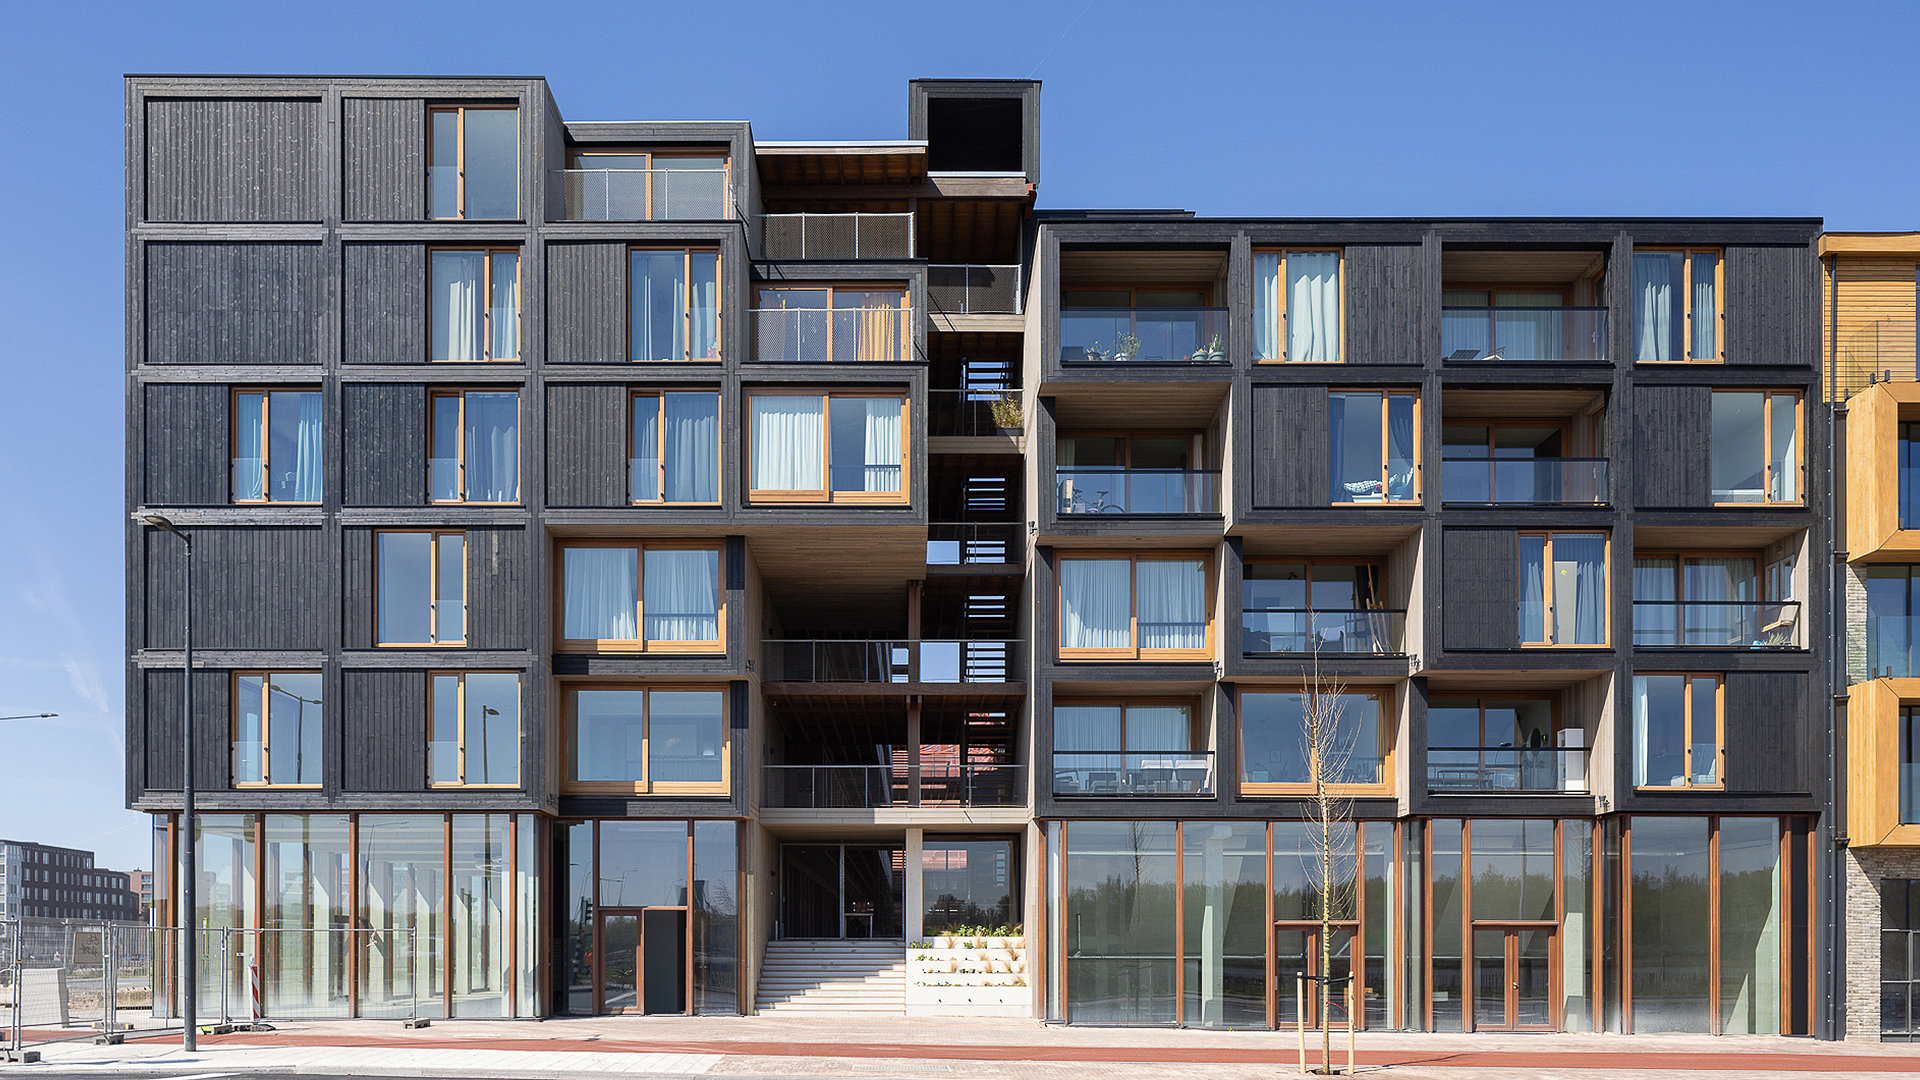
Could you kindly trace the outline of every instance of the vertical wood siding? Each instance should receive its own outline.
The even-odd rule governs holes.
[[[220,384],[150,384],[145,387],[143,502],[153,506],[208,506],[227,502],[229,465],[228,387]]]
[[[298,527],[207,527],[192,529],[194,634],[196,649],[318,649],[324,646],[321,616],[325,558],[323,529]],[[144,643],[146,648],[179,648],[183,631],[182,559],[176,540],[149,528],[140,534],[145,537],[147,582]]]
[[[1328,388],[1321,386],[1255,386],[1251,392],[1253,445],[1252,498],[1256,508],[1328,506],[1329,450],[1328,444],[1329,420]]]
[[[346,649],[373,648],[373,632],[377,582],[377,567],[372,528],[348,527],[342,530],[342,570],[341,625],[342,647]]]
[[[144,765],[146,789],[178,791],[182,785],[182,747],[183,729],[182,672],[178,668],[143,671],[146,708],[146,754]],[[194,750],[196,788],[204,790],[221,790],[231,786],[230,673],[223,670],[203,670],[196,667],[194,682],[195,743]]]
[[[533,617],[528,576],[527,532],[520,528],[468,528],[465,534],[466,567],[468,596],[467,617],[468,646],[478,649],[526,649]]]
[[[628,392],[625,386],[615,384],[563,385],[548,386],[547,455],[547,503],[554,507],[616,507],[626,505],[629,449]]]
[[[321,133],[324,128],[319,101],[276,99],[147,99],[146,104],[146,219],[158,222],[309,222],[323,218]]]
[[[312,365],[320,361],[323,296],[321,245],[312,243],[190,243],[156,242],[146,246],[147,327],[146,361],[153,364],[257,364]]]
[[[351,243],[343,245],[344,311],[344,363],[353,364],[418,363],[427,361],[427,263],[425,245],[409,243]]]
[[[409,221],[425,219],[426,163],[426,122],[424,101],[417,99],[375,99],[349,98],[343,99],[343,218],[349,221]]]
[[[425,390],[421,384],[384,384],[344,383],[341,388],[344,461],[343,502],[349,506],[420,506],[425,504],[427,439]]]
[[[1642,386],[1633,388],[1634,474],[1634,504],[1644,508],[1672,508],[1705,507],[1711,504],[1711,390],[1706,387]]]
[[[1727,362],[1740,364],[1801,365],[1817,362],[1822,354],[1815,339],[1820,323],[1815,254],[1807,247],[1731,247],[1724,248],[1726,297],[1724,302]]]
[[[1808,725],[1815,712],[1808,707],[1809,675],[1795,672],[1732,672],[1724,676],[1726,783],[1728,791],[1765,794],[1810,792],[1811,780],[1807,759],[1819,749],[1812,745]]]
[[[1425,292],[1421,272],[1424,249],[1418,245],[1349,245],[1344,254],[1346,319],[1345,360],[1353,364],[1425,364],[1423,330]]]
[[[549,363],[626,363],[631,359],[628,335],[628,247],[623,243],[551,243],[546,248],[548,293]]]
[[[1516,533],[1509,529],[1446,528],[1442,535],[1442,648],[1452,650],[1516,649],[1519,645],[1518,620],[1518,562]]]
[[[342,673],[342,699],[340,710],[345,747],[343,790],[359,792],[422,792],[426,786],[427,674],[421,671],[345,669]]]

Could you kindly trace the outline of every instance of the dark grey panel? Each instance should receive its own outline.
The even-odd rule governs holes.
[[[426,246],[406,243],[343,244],[344,298],[344,362],[349,364],[418,363],[427,361],[427,323]]]
[[[313,243],[191,243],[157,242],[146,245],[147,362],[157,364],[314,364],[320,361],[323,291],[321,246]]]
[[[1815,281],[1815,254],[1807,246],[1787,247],[1729,247],[1724,249],[1726,297],[1724,303],[1725,359],[1732,364],[1809,365],[1820,359],[1815,337],[1822,321]]]
[[[372,648],[377,568],[375,564],[373,529],[349,526],[342,530],[342,647],[348,649]]]
[[[614,507],[626,505],[629,447],[628,388],[617,384],[563,385],[548,386],[547,503],[554,507]]]
[[[1726,784],[1728,792],[1763,793],[1795,793],[1811,791],[1808,756],[1814,752],[1807,726],[1814,713],[1808,707],[1809,676],[1799,672],[1731,672],[1724,676],[1724,701]]]
[[[323,126],[318,100],[231,99],[149,99],[146,103],[146,219],[153,221],[214,222],[288,222],[321,220],[324,183],[320,137]]]
[[[1328,445],[1328,390],[1323,386],[1254,386],[1251,395],[1251,427],[1253,439],[1252,498],[1255,507],[1303,507],[1328,505],[1329,450]]]
[[[341,388],[344,461],[343,501],[346,506],[419,506],[425,504],[426,478],[426,397],[423,385],[344,383]]]
[[[1704,507],[1710,504],[1711,389],[1704,387],[1639,385],[1632,389],[1633,416],[1634,502],[1637,507],[1652,508]]]
[[[155,506],[203,506],[227,502],[229,472],[228,387],[220,384],[149,384],[144,387],[145,400],[142,427],[144,435],[144,503]]]
[[[1345,360],[1351,364],[1424,364],[1422,324],[1425,286],[1421,276],[1423,248],[1416,244],[1402,245],[1349,245],[1344,254],[1346,321]]]
[[[529,647],[528,636],[532,617],[529,593],[527,533],[520,528],[469,528],[465,535],[468,591],[467,604],[468,646],[478,649],[517,649]]]
[[[407,221],[424,219],[426,182],[425,103],[419,99],[343,99],[343,219],[350,221]]]
[[[625,363],[629,361],[628,318],[628,247],[621,243],[550,243],[547,248],[549,363]]]
[[[196,649],[316,649],[324,647],[322,610],[325,573],[324,531],[318,527],[204,527],[189,529],[193,544],[193,629]],[[144,646],[148,648],[179,648],[183,631],[182,552],[177,542],[157,529],[145,529],[147,583]]]
[[[1512,649],[1519,646],[1517,533],[1509,529],[1448,528],[1443,531],[1441,577],[1442,599],[1442,648],[1450,650]]]
[[[344,790],[363,792],[399,792],[420,791],[426,789],[427,673],[420,671],[343,669],[341,713],[344,738]]]
[[[177,668],[144,670],[146,708],[145,765],[146,788],[153,790],[180,790],[182,777],[183,700],[181,671]],[[230,787],[231,767],[230,673],[222,670],[196,669],[193,679],[195,727],[195,784],[198,789],[219,790]]]

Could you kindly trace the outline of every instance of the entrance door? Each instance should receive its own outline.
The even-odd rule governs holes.
[[[626,1013],[639,1011],[640,933],[640,911],[627,909],[603,909],[599,916],[597,960],[597,1013]]]
[[[904,851],[902,847],[855,845],[785,845],[782,850],[780,883],[781,909],[779,936],[786,939],[815,938],[897,938],[902,936],[905,869]]]
[[[1297,1023],[1301,1004],[1301,975],[1309,976],[1304,985],[1306,1026],[1318,1028],[1326,1024],[1344,1028],[1349,1022],[1344,985],[1334,986],[1327,1016],[1323,1019],[1320,1008],[1321,988],[1315,977],[1325,974],[1340,978],[1352,975],[1352,943],[1358,924],[1349,922],[1332,923],[1331,966],[1324,972],[1321,942],[1321,926],[1317,923],[1283,923],[1275,924],[1276,1017],[1280,1027],[1291,1027]]]
[[[599,912],[595,964],[597,1013],[683,1013],[687,1011],[687,909],[677,908],[606,908]]]
[[[1552,963],[1554,932],[1551,927],[1475,926],[1473,934],[1473,973],[1471,981],[1475,1030],[1550,1030],[1554,1027],[1551,1004]]]

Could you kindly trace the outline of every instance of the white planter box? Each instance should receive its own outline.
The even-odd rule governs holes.
[[[923,947],[909,947],[906,1004],[908,1015],[1003,1017],[1025,1017],[1031,1014],[1032,991],[1028,978],[1028,959],[1023,938],[936,938]]]

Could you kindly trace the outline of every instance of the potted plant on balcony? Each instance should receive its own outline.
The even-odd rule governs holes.
[[[1024,417],[1021,403],[1017,395],[1005,394],[991,402],[990,411],[994,422],[1001,434],[1018,435],[1024,432]]]
[[[1217,334],[1213,334],[1206,345],[1196,350],[1190,358],[1193,362],[1204,363],[1220,363],[1225,361],[1221,337]]]
[[[1112,359],[1117,362],[1131,362],[1138,359],[1141,344],[1139,337],[1129,334],[1118,336],[1115,343]]]

